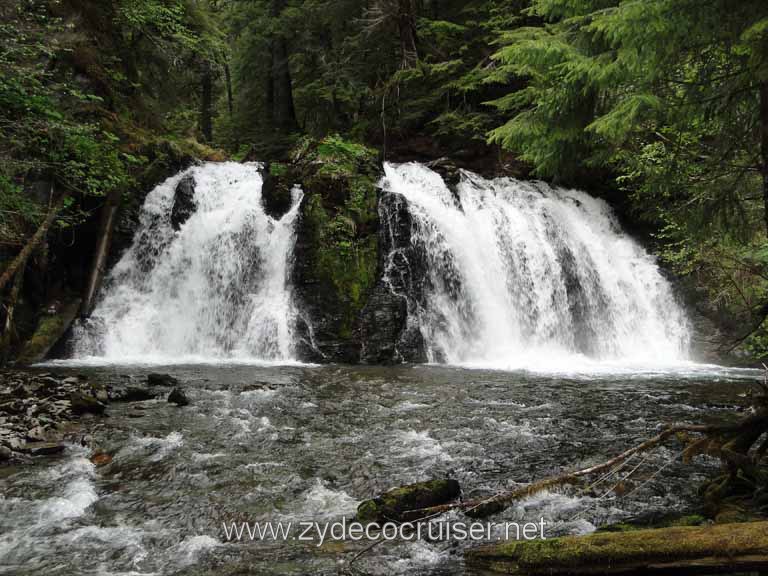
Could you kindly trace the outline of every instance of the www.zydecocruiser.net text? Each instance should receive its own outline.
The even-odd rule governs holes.
[[[313,543],[320,548],[325,542],[342,541],[363,541],[390,540],[413,541],[417,540],[462,541],[493,541],[546,539],[545,534],[546,521],[542,518],[537,522],[506,522],[502,523],[486,522],[435,521],[424,523],[362,523],[343,519],[338,521],[325,523],[308,521],[296,522],[223,522],[222,527],[225,541],[269,541],[278,542],[293,541]]]

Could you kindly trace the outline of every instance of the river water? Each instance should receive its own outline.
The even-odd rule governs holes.
[[[111,464],[96,469],[86,448],[72,444],[62,456],[0,471],[0,573],[17,575],[334,574],[366,543],[268,542],[226,542],[222,522],[330,521],[353,517],[358,502],[396,485],[449,476],[460,481],[466,497],[481,496],[601,460],[654,434],[661,424],[672,421],[708,421],[731,413],[758,372],[691,365],[673,370],[545,374],[474,370],[437,366],[374,367],[221,365],[158,366],[50,366],[37,369],[66,375],[81,374],[96,382],[143,382],[148,372],[168,371],[183,381],[192,405],[179,409],[161,398],[139,404],[111,404],[106,419],[87,420],[83,431],[99,449],[115,456]],[[621,499],[604,485],[587,494],[571,489],[535,496],[496,516],[494,521],[546,520],[547,535],[583,533],[630,517],[696,509],[696,487],[716,464],[706,460],[686,466],[674,461],[678,450],[672,445],[647,460],[632,462],[628,469],[640,465]],[[461,551],[471,543],[422,541],[378,545],[352,564],[359,574],[465,574]]]

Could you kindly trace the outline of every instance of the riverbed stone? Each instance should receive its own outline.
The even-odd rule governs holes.
[[[167,374],[152,373],[147,376],[147,382],[150,386],[173,387],[178,386],[181,382],[176,378]]]
[[[45,431],[42,427],[38,425],[32,428],[27,431],[26,436],[29,441],[44,441],[47,439],[47,435]]]
[[[87,395],[79,392],[75,392],[70,395],[70,400],[73,412],[80,415],[91,414],[103,414],[105,410],[106,406],[101,402],[92,396]]]
[[[129,387],[118,393],[114,400],[122,402],[141,402],[155,399],[157,395],[146,388],[134,387]]]
[[[65,446],[62,444],[54,442],[32,442],[24,445],[19,451],[24,452],[34,456],[50,455],[59,454],[65,450]]]
[[[187,397],[182,390],[178,388],[174,388],[169,395],[167,401],[171,403],[175,404],[180,407],[186,406],[190,403]]]

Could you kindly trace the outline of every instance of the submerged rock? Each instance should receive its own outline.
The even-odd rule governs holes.
[[[189,405],[189,400],[185,394],[182,390],[178,388],[174,388],[169,395],[167,401],[171,403],[175,404],[180,407]]]
[[[70,396],[71,407],[73,412],[80,415],[85,414],[103,414],[105,410],[106,406],[94,397],[78,392],[73,392]]]
[[[31,442],[33,443],[28,443],[23,446],[20,451],[35,456],[48,455],[52,455],[60,453],[64,451],[66,447],[62,444],[53,442]]]
[[[181,382],[176,378],[167,374],[152,373],[147,376],[147,382],[150,386],[173,387],[178,386]]]
[[[129,387],[116,393],[113,399],[118,402],[141,402],[155,399],[158,395],[145,388],[135,387]]]
[[[414,519],[408,512],[447,503],[459,497],[461,492],[460,485],[456,480],[447,479],[417,483],[393,489],[373,499],[364,501],[357,508],[357,521],[364,522],[408,521]]]

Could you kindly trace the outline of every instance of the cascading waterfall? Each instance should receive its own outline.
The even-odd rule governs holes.
[[[195,167],[166,181],[148,195],[142,210],[139,229],[131,246],[108,277],[99,302],[91,318],[76,329],[74,337],[74,357],[98,356],[113,361],[130,361],[202,359],[289,360],[293,357],[293,329],[296,314],[288,278],[295,239],[294,228],[302,191],[294,189],[292,208],[278,221],[265,214],[262,204],[262,178],[257,164],[210,163]],[[194,211],[177,231],[172,224],[176,188],[183,178],[194,177]]]
[[[418,323],[430,361],[503,367],[550,366],[587,359],[648,364],[676,363],[686,358],[689,340],[689,322],[651,256],[623,232],[607,203],[582,192],[552,188],[543,183],[524,182],[506,178],[488,180],[464,171],[454,196],[439,174],[418,163],[385,166],[384,189],[405,197],[412,222],[411,243],[426,270],[422,296],[409,302],[411,321]]]

